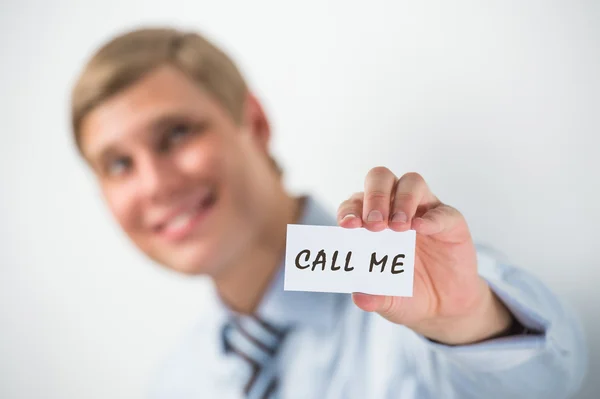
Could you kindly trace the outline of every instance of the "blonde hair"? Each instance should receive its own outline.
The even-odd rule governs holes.
[[[248,89],[246,82],[233,61],[222,51],[198,33],[182,31],[170,28],[142,28],[119,35],[102,46],[92,57],[83,69],[74,86],[71,99],[71,121],[77,147],[81,149],[80,132],[83,119],[99,104],[133,84],[149,72],[162,65],[172,65],[186,74],[210,94],[216,98],[237,123],[241,123],[244,103]]]

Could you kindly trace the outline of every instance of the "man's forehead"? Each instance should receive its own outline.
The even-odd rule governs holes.
[[[116,95],[110,98],[90,112],[83,121],[81,131],[82,146],[86,155],[91,156],[91,152],[98,153],[108,145],[120,142],[137,132],[146,130],[158,121],[170,115],[191,112],[190,107],[196,112],[209,106],[206,96],[193,82],[180,72],[170,67],[164,67],[156,70]]]

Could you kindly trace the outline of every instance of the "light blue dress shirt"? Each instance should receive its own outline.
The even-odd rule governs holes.
[[[511,336],[465,346],[448,346],[432,342],[403,326],[391,323],[374,313],[364,312],[355,306],[349,294],[339,294],[283,291],[283,267],[270,286],[257,311],[257,315],[275,325],[293,326],[274,362],[280,378],[279,398],[351,399],[356,398],[436,399],[473,398],[481,399],[538,398],[567,398],[580,387],[587,365],[586,348],[580,322],[553,293],[534,277],[522,270],[498,261],[482,248],[478,253],[478,265],[480,274],[523,325],[543,333],[534,335]],[[151,397],[165,399],[220,398],[243,398],[242,390],[251,373],[248,365],[239,358],[225,353],[222,342],[222,329],[231,314],[215,295],[206,315],[185,338],[165,363],[153,384]],[[336,225],[336,219],[328,214],[312,199],[308,198],[301,224]]]

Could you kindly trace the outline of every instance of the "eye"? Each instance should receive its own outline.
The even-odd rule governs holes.
[[[124,174],[131,169],[132,165],[131,159],[127,157],[120,157],[108,161],[105,169],[107,174],[111,176],[119,176]]]
[[[184,138],[189,134],[191,129],[186,125],[181,124],[183,125],[178,125],[172,128],[170,132],[169,133],[169,139],[173,142],[177,142]]]
[[[159,144],[159,148],[162,150],[168,150],[171,146],[176,145],[186,139],[190,135],[192,131],[191,127],[185,124],[178,124],[167,130]]]

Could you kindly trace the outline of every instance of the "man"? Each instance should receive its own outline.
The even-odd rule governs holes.
[[[499,263],[474,245],[466,222],[458,210],[440,201],[417,172],[398,177],[383,167],[373,168],[366,176],[364,189],[340,205],[336,221],[310,197],[292,198],[283,188],[280,171],[268,152],[270,131],[266,115],[230,58],[198,34],[155,28],[127,32],[104,45],[84,67],[72,93],[72,122],[78,149],[95,173],[110,210],[134,244],[155,261],[181,273],[208,275],[214,283],[214,302],[208,315],[173,354],[153,389],[153,396],[163,398],[518,398],[566,398],[577,390],[583,377],[586,359],[582,333],[577,321],[545,286],[524,271]],[[415,230],[417,234],[414,293],[412,298],[282,291],[282,267],[287,223],[334,225],[378,231],[388,228],[397,231]]]

